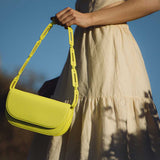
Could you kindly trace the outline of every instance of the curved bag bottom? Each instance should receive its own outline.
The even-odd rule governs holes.
[[[34,125],[32,124],[17,120],[18,119],[15,119],[8,114],[6,110],[6,117],[8,121],[10,124],[19,128],[25,129],[31,131],[42,134],[50,136],[59,136],[64,134],[69,128],[72,121],[73,113],[74,112],[70,112],[69,116],[68,114],[68,119],[66,120],[64,124],[56,128],[46,128],[39,126]]]

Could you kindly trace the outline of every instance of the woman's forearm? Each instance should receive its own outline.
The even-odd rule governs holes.
[[[89,21],[89,26],[104,25],[113,24],[117,24],[126,22],[140,18],[150,14],[156,11],[160,10],[160,0],[129,0],[125,2],[120,4],[120,5],[112,7],[111,8],[105,7],[97,11],[90,13],[88,13]]]
[[[56,17],[59,22],[60,25],[67,27],[73,25],[77,25],[84,28],[92,26],[101,25],[117,24],[126,22],[145,16],[150,14],[156,11],[160,10],[160,0],[129,0],[127,1],[122,3],[116,6],[112,6],[112,7],[107,6],[97,11],[96,11],[89,13],[82,13],[73,9],[69,7],[66,8],[62,10],[56,14]]]

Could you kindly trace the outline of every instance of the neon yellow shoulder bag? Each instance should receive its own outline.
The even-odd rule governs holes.
[[[71,27],[68,27],[69,40],[70,50],[71,76],[72,74],[72,84],[74,88],[74,98],[72,104],[70,104],[52,99],[48,98],[38,95],[20,90],[15,88],[20,76],[22,73],[24,69],[40,44],[54,24],[56,24],[56,20],[52,19],[54,21],[48,25],[45,29],[41,35],[39,40],[36,43],[28,57],[16,76],[13,80],[10,85],[10,89],[7,97],[6,104],[6,117],[9,123],[17,127],[21,128],[42,134],[48,135],[57,136],[64,134],[69,128],[72,121],[73,113],[78,101],[79,92],[78,91],[78,81],[76,68],[76,62],[74,48],[74,44],[73,31]]]

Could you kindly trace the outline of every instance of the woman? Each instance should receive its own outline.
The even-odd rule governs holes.
[[[77,0],[76,7],[76,11],[70,8],[66,8],[58,13],[56,15],[60,25],[67,27],[75,24],[77,27],[75,31],[75,49],[77,64],[77,70],[79,81],[79,99],[71,126],[68,132],[62,136],[54,137],[49,137],[38,135],[35,139],[30,154],[29,159],[39,160],[43,159],[54,160],[160,160],[160,123],[156,108],[153,101],[149,79],[146,70],[142,55],[136,42],[132,35],[126,22],[148,15],[156,11],[160,10],[160,0],[109,0]],[[69,55],[59,79],[54,94],[50,97],[55,99],[70,103],[72,102],[73,94],[73,89],[71,83],[70,66]]]

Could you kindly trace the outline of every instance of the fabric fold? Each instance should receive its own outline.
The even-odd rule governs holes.
[[[110,160],[110,159],[127,160],[134,159],[134,157],[139,160],[141,159],[150,160],[151,156],[154,156],[156,160],[160,155],[159,151],[155,149],[160,146],[159,129],[159,119],[157,119],[158,114],[153,101],[151,98],[141,97],[99,97],[95,98],[84,96],[79,98],[78,104],[76,108],[73,120],[70,129],[63,137],[63,142],[60,138],[60,142],[56,144],[61,145],[66,145],[63,151],[63,147],[59,147],[59,151],[57,151],[57,147],[53,146],[50,150],[50,160],[55,159],[58,153],[63,159],[79,159],[80,156],[82,160],[90,159],[95,160],[101,159]],[[69,103],[69,99],[64,102]],[[54,137],[52,141],[54,144]],[[56,142],[58,140],[55,138]],[[139,155],[139,158],[136,156]]]

